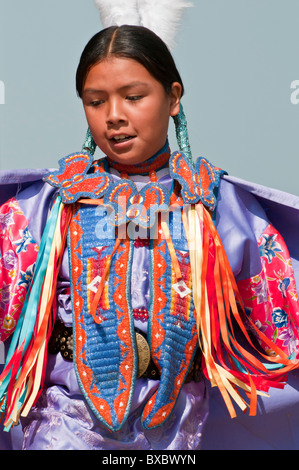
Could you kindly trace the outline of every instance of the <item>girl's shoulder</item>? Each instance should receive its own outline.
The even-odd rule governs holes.
[[[46,169],[16,169],[12,170],[4,170],[0,171],[0,206],[3,210],[4,205],[8,205],[15,200],[19,212],[21,212],[28,222],[28,226],[34,239],[39,243],[44,227],[57,192],[57,190],[43,181],[43,177],[52,170]]]

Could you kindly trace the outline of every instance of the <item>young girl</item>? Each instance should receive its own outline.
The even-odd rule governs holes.
[[[224,177],[224,172],[201,158],[193,165],[189,150],[185,122],[180,102],[184,90],[181,78],[167,47],[154,33],[142,26],[109,27],[94,36],[83,51],[77,72],[77,91],[82,100],[89,128],[83,151],[61,159],[59,170],[47,174],[42,182],[39,173],[30,180],[7,180],[1,198],[12,196],[16,182],[20,191],[1,206],[1,339],[10,342],[0,388],[6,431],[21,420],[23,432],[23,449],[96,449],[191,450],[200,448],[209,407],[207,383],[218,387],[231,417],[235,416],[233,401],[246,412],[246,394],[250,400],[250,414],[256,414],[257,394],[281,384],[285,373],[295,368],[298,345],[297,321],[298,303],[292,264],[293,254],[269,218],[277,208],[275,201],[258,195],[259,187],[249,191],[245,183]],[[171,155],[167,138],[170,115],[175,119],[180,150]],[[95,144],[103,151],[105,158],[93,162]],[[244,325],[256,335],[258,345],[247,332]],[[287,228],[287,242],[292,236]]]

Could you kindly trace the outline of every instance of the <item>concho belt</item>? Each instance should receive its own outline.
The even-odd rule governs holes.
[[[138,359],[137,378],[144,378],[154,380],[160,380],[160,374],[152,359],[148,342],[145,333],[135,327],[136,340]],[[55,324],[48,347],[48,352],[51,354],[56,354],[60,353],[65,360],[72,362],[73,360],[73,331],[72,327],[68,327],[58,320]],[[199,382],[202,377],[202,372],[200,366],[201,362],[198,357],[199,355],[199,350],[198,350],[187,377],[185,383],[189,383],[191,381]]]

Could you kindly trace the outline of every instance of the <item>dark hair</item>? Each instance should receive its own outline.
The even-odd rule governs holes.
[[[78,95],[82,97],[83,89],[87,74],[92,66],[104,59],[110,56],[133,59],[142,64],[154,78],[162,84],[166,92],[170,94],[171,88],[171,84],[176,81],[180,83],[182,87],[182,96],[184,92],[183,83],[172,56],[167,46],[157,35],[147,28],[140,26],[123,25],[121,26],[112,26],[102,30],[91,38],[84,49],[81,56],[76,75],[76,87]]]

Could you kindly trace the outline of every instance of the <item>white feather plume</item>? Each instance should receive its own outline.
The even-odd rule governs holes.
[[[137,0],[139,13],[141,18],[141,24],[155,32],[168,46],[171,50],[175,45],[175,39],[182,14],[184,9],[192,6],[192,4],[183,0]]]
[[[147,27],[153,31],[167,44],[171,50],[175,44],[175,38],[181,17],[185,8],[192,6],[192,3],[181,0],[94,0],[96,6],[99,10],[101,20],[103,27],[108,27],[114,25],[119,26],[123,24],[140,25]]]
[[[140,25],[140,18],[137,7],[137,0],[94,0],[95,4],[98,9],[100,13],[101,22],[104,28],[115,25],[119,26],[123,24]]]

